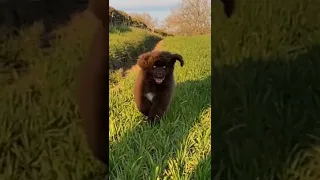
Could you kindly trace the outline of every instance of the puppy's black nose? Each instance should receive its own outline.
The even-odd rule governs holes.
[[[162,76],[164,74],[161,72],[157,72],[157,76]]]

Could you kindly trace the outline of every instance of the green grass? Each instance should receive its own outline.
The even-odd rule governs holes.
[[[125,26],[109,26],[109,59],[110,75],[109,82],[110,86],[111,86],[117,83],[119,79],[117,78],[119,74],[124,74],[121,73],[136,63],[137,58],[141,53],[146,52],[152,50],[156,43],[160,41],[163,38],[159,35],[148,31],[143,29],[136,28]],[[118,72],[113,72],[116,70]]]
[[[257,180],[285,180],[320,179],[319,171],[320,157],[319,145],[320,141],[320,115],[319,111],[320,105],[320,88],[319,84],[320,74],[320,30],[319,1],[312,0],[304,1],[295,0],[275,1],[260,1],[237,1],[237,10],[233,18],[227,20],[223,17],[219,3],[215,2],[213,12],[213,39],[212,46],[214,66],[212,79],[213,85],[212,94],[213,98],[212,107],[213,111],[212,120],[213,173],[216,179]]]
[[[150,41],[151,38],[153,41],[153,47],[161,38],[161,36],[143,29],[128,27],[127,28],[123,27],[117,28],[119,27],[108,28],[112,31],[109,34],[109,55],[110,61],[118,61],[123,60],[126,58],[130,58],[126,61],[136,61],[136,57],[143,52],[149,49],[150,49],[150,44],[146,43],[146,41]]]
[[[177,85],[174,98],[168,114],[161,122],[159,126],[151,127],[143,122],[143,118],[135,106],[132,92],[133,88],[133,84],[137,74],[132,72],[118,83],[116,87],[110,89],[109,99],[110,149],[110,179],[170,179],[210,179],[211,174],[210,167],[211,108],[211,65],[210,36],[201,36],[197,37],[168,37],[164,39],[162,49],[181,54],[184,58],[185,62],[185,67],[180,67],[179,63],[176,63],[175,73],[175,77]]]

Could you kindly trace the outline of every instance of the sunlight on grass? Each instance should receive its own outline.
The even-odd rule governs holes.
[[[181,145],[180,149],[176,151],[177,153],[176,157],[173,157],[168,160],[168,168],[162,176],[166,178],[175,179],[192,179],[192,174],[194,179],[206,179],[211,177],[211,166],[209,162],[206,166],[198,167],[199,163],[204,160],[206,156],[210,156],[211,146],[211,107],[202,112],[199,118],[200,118],[199,122],[194,125],[190,130],[190,132],[186,138]],[[193,174],[196,170],[199,171],[195,174]]]

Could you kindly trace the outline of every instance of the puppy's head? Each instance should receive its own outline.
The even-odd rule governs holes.
[[[137,63],[143,71],[145,71],[149,77],[153,79],[155,83],[160,84],[162,84],[165,80],[167,78],[173,74],[174,66],[174,65],[177,60],[179,61],[181,66],[184,66],[184,62],[182,56],[178,54],[173,54],[169,52],[165,51],[151,51],[140,55]]]

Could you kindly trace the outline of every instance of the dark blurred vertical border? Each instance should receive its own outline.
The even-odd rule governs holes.
[[[272,1],[266,0],[236,0],[233,14],[229,18],[224,13],[230,11],[223,6],[222,1],[212,1],[212,137],[212,175],[214,180],[223,179],[248,180],[254,179],[267,180],[320,179],[319,167],[320,159],[320,102],[320,0],[309,0],[305,1],[295,0]]]
[[[109,160],[109,100],[109,84],[106,82],[109,78],[108,68],[109,40],[109,33],[107,11],[109,2],[102,0],[89,0],[88,6],[95,16],[101,23],[97,29],[96,33],[94,36],[91,48],[89,52],[87,63],[83,63],[83,69],[88,69],[88,74],[83,73],[82,78],[84,83],[79,87],[84,90],[80,90],[80,102],[82,98],[89,103],[90,107],[84,107],[86,106],[84,102],[82,102],[83,106],[82,108],[84,119],[84,129],[86,133],[88,143],[95,157],[101,161],[106,167],[106,178],[108,178]],[[95,87],[88,91],[84,89],[90,87]],[[84,99],[86,96],[92,96],[88,99]],[[86,108],[90,109],[88,112]],[[83,70],[84,73],[87,70]],[[91,94],[85,94],[89,92]]]

